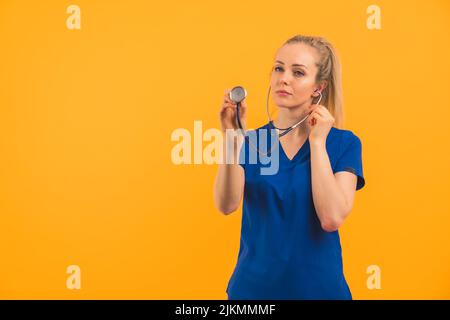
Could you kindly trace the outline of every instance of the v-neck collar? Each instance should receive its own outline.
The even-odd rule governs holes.
[[[276,147],[272,150],[278,152],[279,156],[283,158],[284,158],[287,163],[292,164],[298,161],[298,160],[309,148],[309,136],[302,145],[297,151],[295,155],[294,155],[292,159],[289,159],[282,146],[278,134],[276,134],[276,139],[278,139],[277,143],[275,143]],[[262,128],[268,129],[271,133],[273,131],[269,130],[274,128],[273,127],[268,121]],[[272,133],[269,134],[270,138],[271,136],[269,146],[272,145],[272,141],[273,137]]]
[[[295,154],[292,159],[289,159],[279,139],[278,143],[279,147],[279,148],[285,159],[290,163],[292,163],[296,161],[299,156],[303,153],[304,153],[304,149],[305,149],[308,147],[309,143],[309,138],[307,138]]]

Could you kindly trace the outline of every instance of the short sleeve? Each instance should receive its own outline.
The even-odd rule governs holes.
[[[337,161],[333,170],[333,174],[340,171],[347,171],[352,173],[357,176],[357,183],[356,190],[361,189],[365,184],[365,179],[363,174],[362,159],[362,145],[360,139],[354,134],[351,131],[349,136],[344,136],[342,142],[343,146],[342,150],[343,150]]]

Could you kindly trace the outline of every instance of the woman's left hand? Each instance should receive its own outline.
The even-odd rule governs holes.
[[[321,105],[314,105],[312,108],[313,110],[307,120],[310,128],[310,132],[309,137],[310,142],[320,141],[325,142],[329,132],[333,126],[335,121],[334,117],[330,113],[327,108]]]

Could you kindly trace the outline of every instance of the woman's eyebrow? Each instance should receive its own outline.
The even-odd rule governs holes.
[[[302,64],[292,64],[292,66],[305,66],[303,67],[307,68],[307,66]],[[277,62],[284,65],[285,64],[281,61],[277,60],[275,61]]]

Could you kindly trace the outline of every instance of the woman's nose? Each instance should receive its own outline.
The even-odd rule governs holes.
[[[289,82],[284,78],[282,78],[284,77],[280,78],[278,84],[281,86],[287,86]]]
[[[286,73],[282,73],[284,74],[281,74],[279,79],[279,83],[286,84],[289,82],[289,75]]]

